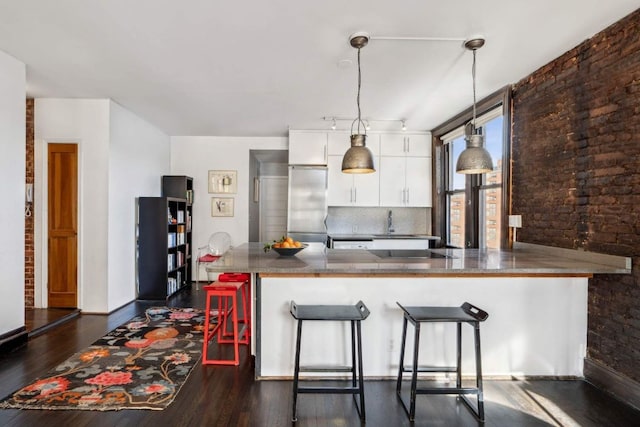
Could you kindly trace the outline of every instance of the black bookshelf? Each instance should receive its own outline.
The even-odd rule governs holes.
[[[139,197],[138,202],[137,271],[138,299],[151,300],[157,300],[164,299],[178,291],[191,282],[191,205],[185,198],[165,197]]]
[[[189,284],[192,282],[192,256],[193,252],[192,243],[192,229],[191,222],[193,210],[194,197],[193,182],[193,178],[185,175],[164,175],[162,178],[162,196],[167,197],[172,197],[186,199],[186,209],[188,213],[189,222],[186,232],[186,243],[188,247],[186,258],[186,283]]]

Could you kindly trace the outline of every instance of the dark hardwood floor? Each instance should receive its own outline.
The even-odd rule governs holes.
[[[44,309],[40,308],[29,308],[25,310],[25,324],[29,337],[34,337],[43,333],[57,326],[80,315],[80,309],[48,308]]]
[[[165,411],[131,410],[102,412],[86,411],[0,410],[0,425],[5,426],[213,426],[291,426],[291,381],[254,381],[252,362],[245,346],[240,367],[196,366],[174,402]],[[486,426],[640,426],[640,412],[619,402],[584,381],[515,381],[485,381]],[[52,368],[146,308],[165,303],[135,302],[109,315],[82,315],[31,339],[27,345],[10,353],[0,355],[0,397],[6,396]],[[470,413],[454,396],[419,396],[417,403],[417,422],[411,424],[395,396],[395,382],[374,380],[365,382],[367,426],[479,426]],[[297,426],[361,426],[350,395],[300,395]],[[198,287],[180,293],[167,303],[172,306],[204,307],[204,294]]]

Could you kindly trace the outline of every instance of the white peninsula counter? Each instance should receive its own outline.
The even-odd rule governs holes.
[[[295,321],[288,312],[291,300],[299,304],[355,304],[361,299],[371,311],[369,318],[362,322],[364,375],[370,378],[391,378],[397,375],[402,322],[402,312],[395,302],[405,305],[439,305],[458,306],[467,301],[489,312],[489,317],[481,326],[483,372],[486,377],[535,376],[582,377],[587,335],[587,284],[592,274],[630,274],[630,258],[596,254],[519,243],[515,250],[478,250],[432,249],[433,257],[401,257],[362,250],[339,250],[308,248],[293,257],[280,257],[275,252],[263,253],[261,244],[251,243],[234,248],[206,269],[211,272],[254,272],[254,343],[253,348],[256,359],[256,377],[263,378],[292,378],[295,347]],[[305,322],[301,358],[307,364],[344,364],[349,355],[347,323]],[[455,360],[455,326],[451,324],[429,324],[422,327],[420,364],[452,364]],[[473,372],[473,349],[470,328],[463,326],[463,373]]]

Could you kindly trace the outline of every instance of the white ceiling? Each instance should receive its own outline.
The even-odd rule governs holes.
[[[479,98],[520,79],[639,7],[638,0],[482,0],[367,0],[245,0],[227,1],[201,0],[0,0],[0,49],[27,64],[28,97],[110,98],[171,135],[285,136],[288,128],[328,129],[331,123],[322,120],[322,116],[356,117],[357,51],[349,46],[348,36],[357,31],[366,31],[372,36],[401,36],[465,38],[483,34],[487,44],[477,53],[477,92]],[[372,40],[362,51],[362,116],[371,119],[406,119],[409,130],[430,129],[472,104],[471,68],[472,55],[457,42],[395,41]],[[351,66],[338,66],[340,60],[351,60]],[[339,126],[347,129],[351,122],[341,121]],[[392,123],[372,123],[374,128]]]

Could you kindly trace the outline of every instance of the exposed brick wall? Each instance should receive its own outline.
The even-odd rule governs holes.
[[[34,258],[34,221],[33,206],[31,206],[32,217],[25,217],[25,308],[34,308],[34,269],[35,265]],[[34,99],[26,99],[26,183],[34,183]]]
[[[636,381],[640,381],[640,220],[640,9],[518,82],[513,89],[513,189],[512,212],[523,216],[523,228],[517,232],[519,241],[633,257],[633,275],[597,275],[589,282],[588,358],[598,361]]]

